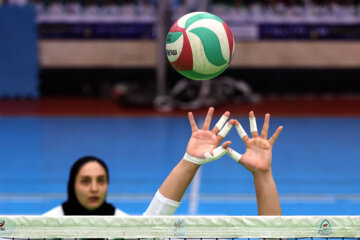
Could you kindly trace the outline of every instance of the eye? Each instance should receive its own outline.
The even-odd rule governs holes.
[[[90,178],[82,178],[81,181],[81,183],[87,185],[85,184],[90,184],[91,181]]]
[[[97,178],[97,183],[100,184],[105,184],[106,182],[106,178],[104,177],[101,177]]]

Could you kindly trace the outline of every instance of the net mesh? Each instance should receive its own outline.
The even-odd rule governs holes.
[[[150,216],[130,216],[126,217],[104,216],[68,216],[58,217],[36,216],[0,216],[0,238],[44,239],[63,238],[75,238],[130,239],[158,238],[162,239],[171,238],[175,238],[184,239],[188,238],[213,239],[243,239],[254,238],[258,239],[271,238],[283,239],[296,238],[360,238],[360,216]]]

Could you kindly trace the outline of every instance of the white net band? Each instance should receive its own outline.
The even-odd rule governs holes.
[[[133,216],[125,217],[103,216],[73,216],[57,217],[35,216],[0,216],[0,238],[33,238],[37,239],[42,238],[307,238],[311,237],[318,238],[356,238],[360,237],[360,216],[165,216]]]

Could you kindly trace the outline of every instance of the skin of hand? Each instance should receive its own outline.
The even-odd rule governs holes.
[[[269,126],[270,114],[266,113],[264,123],[260,136],[257,131],[251,132],[252,138],[246,135],[242,139],[246,146],[246,152],[242,156],[239,162],[241,164],[246,168],[254,175],[267,173],[271,171],[272,153],[272,148],[276,140],[280,134],[283,128],[282,126],[279,126],[276,131],[271,138],[267,141]],[[249,117],[255,117],[253,111],[249,112]],[[235,119],[235,125],[238,125],[240,123]]]
[[[216,134],[221,130],[216,127],[214,127],[211,131],[209,130],[214,108],[210,107],[204,122],[204,125],[202,129],[198,128],[195,122],[193,114],[190,111],[188,114],[192,132],[192,134],[187,147],[186,152],[191,155],[200,158],[204,158],[204,153],[211,151],[216,148],[223,139],[224,138]],[[160,193],[167,198],[180,202],[187,188],[191,182],[196,173],[200,166],[200,165],[182,159],[174,168],[165,180],[159,189]],[[222,147],[225,149],[229,146],[231,142],[227,141],[222,144]],[[234,125],[235,121],[234,120],[230,120],[229,123]],[[231,114],[228,112],[223,113],[228,117]]]
[[[204,153],[211,151],[216,148],[223,139],[223,136],[217,135],[221,129],[219,129],[215,126],[210,132],[210,127],[212,116],[213,116],[214,108],[210,107],[204,122],[203,128],[199,129],[197,125],[191,112],[188,113],[188,117],[191,125],[192,134],[187,147],[186,152],[192,156],[200,158],[204,158]],[[231,143],[231,141],[227,141],[222,144],[222,148],[226,149]],[[230,116],[230,112],[227,111],[223,114],[228,117]],[[231,119],[228,124],[234,124],[236,120]]]
[[[251,132],[252,138],[249,138],[246,134],[242,139],[246,146],[246,150],[238,162],[241,164],[253,174],[258,208],[258,215],[281,215],[282,213],[276,185],[272,175],[271,165],[272,161],[272,148],[283,128],[282,126],[278,127],[274,134],[267,141],[269,128],[270,114],[266,113],[264,123],[260,136],[257,131]],[[252,110],[249,114],[249,118],[255,118],[254,113]],[[235,127],[240,123],[235,119]],[[227,148],[228,152],[231,149]]]

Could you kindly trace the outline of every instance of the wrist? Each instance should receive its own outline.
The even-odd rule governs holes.
[[[196,170],[202,165],[197,164],[193,162],[187,161],[189,160],[182,159],[179,163],[179,165],[185,169],[191,170],[195,169]]]
[[[257,171],[252,173],[255,180],[260,180],[264,181],[273,180],[272,172],[270,168],[269,170],[263,171]]]

